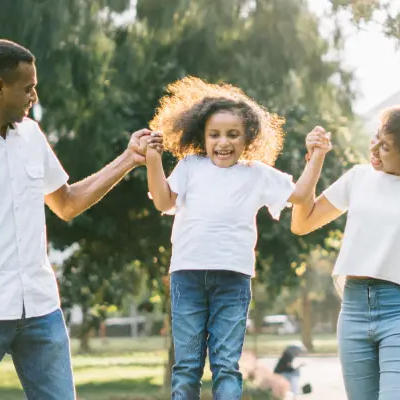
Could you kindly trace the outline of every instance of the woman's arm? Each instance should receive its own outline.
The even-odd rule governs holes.
[[[293,206],[291,228],[292,232],[297,235],[304,235],[318,229],[323,226],[336,219],[343,214],[343,211],[339,210],[333,206],[323,194],[316,199],[314,195],[308,199],[305,203],[299,204]]]

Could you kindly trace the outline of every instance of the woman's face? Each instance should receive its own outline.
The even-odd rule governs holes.
[[[371,156],[371,164],[375,170],[395,175],[400,175],[400,149],[396,143],[394,139],[394,134],[386,133],[380,128],[377,134],[372,140],[370,148]]]

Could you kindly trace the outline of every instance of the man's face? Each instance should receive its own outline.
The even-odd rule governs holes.
[[[37,83],[36,69],[34,64],[21,62],[15,70],[11,74],[10,72],[11,79],[4,80],[0,79],[0,109],[1,123],[3,126],[11,123],[21,122],[24,117],[28,116],[29,111],[33,104],[37,102],[38,99],[35,87]]]

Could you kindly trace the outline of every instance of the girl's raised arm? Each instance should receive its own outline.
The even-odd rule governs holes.
[[[177,195],[173,192],[171,190],[165,175],[162,163],[162,157],[159,151],[149,147],[144,143],[143,143],[145,150],[149,191],[152,197],[155,207],[161,212],[167,211],[175,207]]]

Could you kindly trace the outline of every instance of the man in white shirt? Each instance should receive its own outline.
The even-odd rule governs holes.
[[[139,153],[139,138],[151,132],[145,129],[133,134],[127,149],[111,163],[95,174],[70,186],[67,175],[37,124],[27,117],[29,110],[37,100],[35,58],[28,50],[10,41],[0,40],[0,362],[6,353],[10,353],[27,397],[31,400],[74,400],[75,396],[71,365],[69,340],[60,306],[56,280],[46,253],[45,203],[63,220],[69,221],[97,202],[132,169],[146,161]],[[151,135],[148,139],[152,146],[160,150],[159,137]]]

